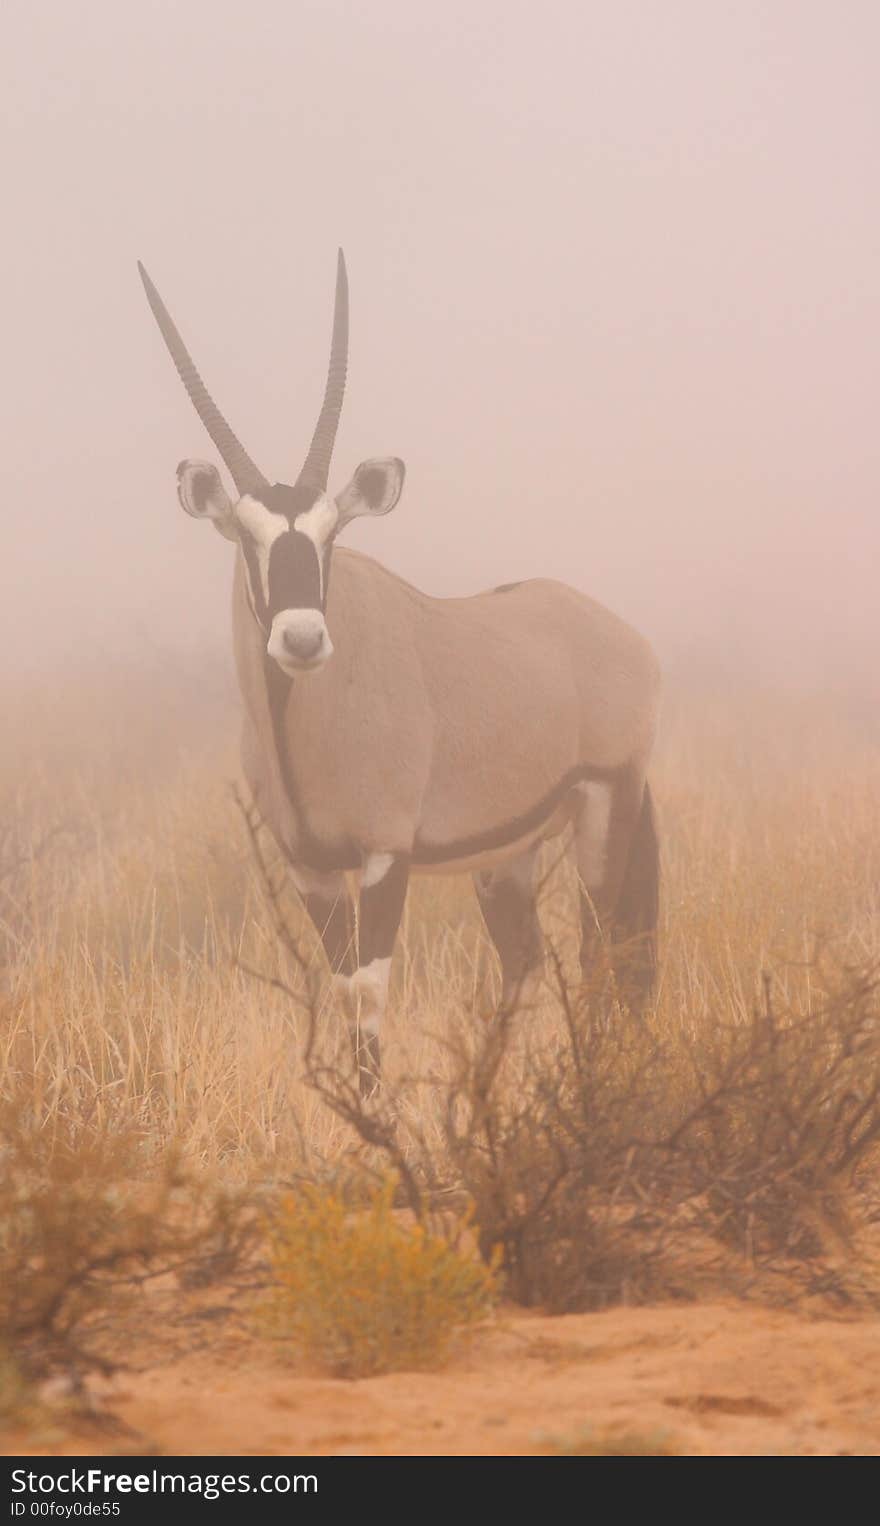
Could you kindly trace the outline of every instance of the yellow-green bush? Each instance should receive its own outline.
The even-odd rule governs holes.
[[[403,1221],[393,1207],[396,1179],[392,1175],[369,1193],[367,1206],[353,1210],[343,1196],[307,1185],[282,1203],[272,1242],[273,1289],[269,1309],[273,1331],[335,1376],[359,1377],[395,1370],[428,1368],[441,1361],[456,1333],[486,1318],[497,1295],[496,1270],[462,1254],[446,1239]]]

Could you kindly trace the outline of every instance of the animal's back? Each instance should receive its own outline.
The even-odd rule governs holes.
[[[436,687],[454,683],[456,707],[460,705],[463,690],[473,689],[474,705],[490,714],[500,707],[516,710],[520,732],[540,733],[544,750],[555,751],[545,728],[552,724],[579,761],[610,769],[649,752],[654,732],[660,671],[651,647],[638,632],[595,600],[564,583],[548,579],[535,579],[469,597],[429,601],[426,616],[434,648],[444,654]]]

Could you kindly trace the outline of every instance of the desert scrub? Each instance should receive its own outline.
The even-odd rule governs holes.
[[[396,1178],[390,1174],[378,1187],[369,1188],[366,1206],[353,1209],[342,1195],[309,1185],[283,1201],[275,1224],[272,1245],[273,1284],[267,1311],[272,1332],[333,1375],[355,1378],[396,1370],[428,1368],[441,1362],[456,1334],[486,1319],[498,1294],[495,1263],[486,1265],[461,1253],[448,1239],[403,1221],[394,1207]]]
[[[37,1386],[52,1375],[65,1375],[76,1384],[89,1369],[113,1370],[113,1352],[125,1350],[146,1284],[165,1276],[182,1286],[196,1287],[236,1276],[256,1239],[260,1217],[249,1190],[220,1187],[207,1175],[188,1172],[173,1149],[154,1159],[144,1151],[141,1137],[132,1132],[96,1130],[88,1120],[55,1117],[52,1129],[20,1107],[0,1102],[0,1417],[20,1383]]]

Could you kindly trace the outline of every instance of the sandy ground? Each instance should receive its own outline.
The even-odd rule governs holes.
[[[619,1448],[639,1456],[663,1448],[686,1455],[875,1455],[880,1453],[880,1320],[813,1318],[732,1303],[631,1310],[552,1318],[511,1311],[441,1372],[347,1381],[305,1376],[281,1364],[275,1352],[242,1332],[206,1330],[189,1353],[112,1379],[101,1395],[125,1430],[12,1433],[4,1437],[4,1452],[67,1454],[144,1452],[199,1455],[561,1455]]]

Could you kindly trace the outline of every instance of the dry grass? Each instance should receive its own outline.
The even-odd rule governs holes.
[[[168,669],[7,694],[9,737],[0,779],[0,1070],[4,1100],[54,1159],[66,1140],[88,1136],[110,1151],[115,1140],[137,1139],[137,1158],[125,1168],[139,1180],[163,1172],[171,1147],[182,1165],[212,1181],[272,1184],[313,1180],[331,1186],[357,1163],[375,1165],[376,1155],[302,1077],[306,1023],[282,990],[254,979],[248,968],[297,979],[274,938],[230,785],[236,774],[236,701],[222,679]],[[654,774],[664,853],[661,981],[650,1029],[655,1039],[711,1052],[725,1033],[746,1033],[765,1000],[765,971],[774,1009],[809,1027],[828,1003],[815,955],[818,940],[833,966],[866,969],[880,959],[880,735],[868,716],[828,695],[708,694],[682,684],[671,691]],[[467,881],[429,878],[415,883],[401,930],[384,1051],[392,1087],[401,1095],[400,1150],[443,1154],[446,1087],[468,1035],[483,1033],[497,993],[497,970]],[[514,1091],[558,1043],[559,1003],[539,999],[508,1062]],[[572,880],[563,868],[548,880],[543,913],[564,969],[573,970]],[[323,1060],[348,1054],[339,1015],[325,1002],[319,1024]],[[309,929],[301,928],[312,958],[321,966]],[[287,911],[298,928],[302,917],[291,897]]]
[[[216,681],[206,700],[201,676],[187,684],[170,672],[8,697],[9,731],[0,784],[7,872],[0,866],[0,1065],[6,1096],[41,1119],[87,1120],[99,1130],[135,1129],[160,1154],[173,1139],[192,1162],[246,1177],[312,1171],[347,1154],[351,1136],[301,1082],[302,1027],[282,993],[255,982],[240,965],[276,971],[279,958],[255,881],[245,834],[228,792],[236,770],[235,699]],[[654,776],[662,817],[664,881],[659,1030],[702,1035],[749,1020],[766,970],[772,968],[776,1004],[807,1014],[815,999],[812,953],[819,935],[840,959],[867,964],[880,958],[880,745],[859,718],[836,713],[832,700],[684,693],[670,698]],[[384,1051],[392,1073],[441,1078],[450,1072],[445,1042],[451,1027],[481,1025],[491,1011],[497,987],[496,969],[467,880],[416,880],[401,933]],[[558,944],[570,952],[570,883],[561,872],[547,897],[547,920]],[[323,1019],[328,1052],[346,1050],[337,1014],[328,1007]]]
[[[160,1162],[144,1156],[138,1135],[98,1130],[64,1120],[38,1121],[7,1106],[0,1110],[0,1357],[0,1413],[5,1393],[23,1391],[60,1369],[77,1385],[82,1372],[94,1367],[113,1370],[120,1329],[142,1317],[144,1292],[158,1280],[189,1288],[235,1277],[247,1259],[259,1229],[250,1195],[217,1185],[208,1175],[187,1173],[169,1150]]]

